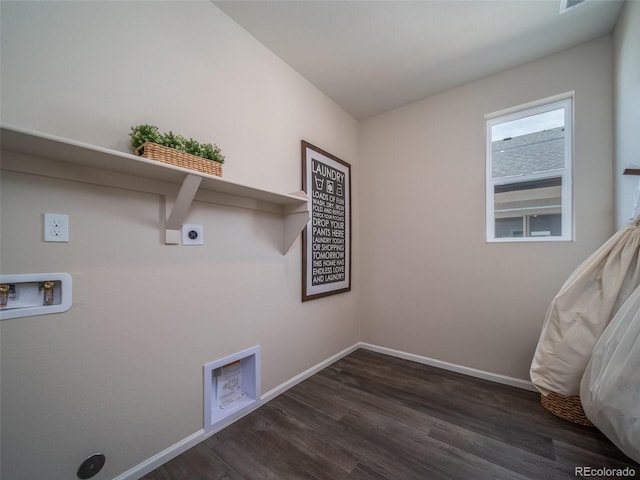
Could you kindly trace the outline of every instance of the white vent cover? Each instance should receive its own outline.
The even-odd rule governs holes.
[[[561,0],[559,13],[561,14],[573,9],[574,8],[586,2],[588,0]]]

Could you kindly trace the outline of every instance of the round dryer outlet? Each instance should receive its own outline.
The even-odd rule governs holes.
[[[182,245],[203,245],[203,229],[202,225],[190,225],[186,224],[182,226]]]

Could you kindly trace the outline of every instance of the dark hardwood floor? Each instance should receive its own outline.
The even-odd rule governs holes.
[[[444,479],[576,479],[575,466],[623,468],[629,465],[640,479],[640,466],[623,454],[595,428],[578,426],[553,416],[541,407],[538,394],[364,350],[358,350],[282,394],[250,414],[147,475],[144,480],[293,479],[359,480]]]

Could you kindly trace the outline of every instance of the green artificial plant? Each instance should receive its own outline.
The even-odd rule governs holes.
[[[181,135],[175,133],[171,131],[162,134],[156,126],[145,124],[131,127],[131,132],[129,135],[131,139],[131,144],[134,149],[147,142],[155,143],[203,158],[223,164],[225,158],[218,146],[210,143],[202,144],[192,138],[187,139]]]

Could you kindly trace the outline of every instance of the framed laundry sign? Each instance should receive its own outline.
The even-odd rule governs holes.
[[[302,163],[303,189],[311,200],[311,219],[303,231],[302,268],[302,302],[351,290],[351,186],[350,165],[325,151],[302,140]]]

